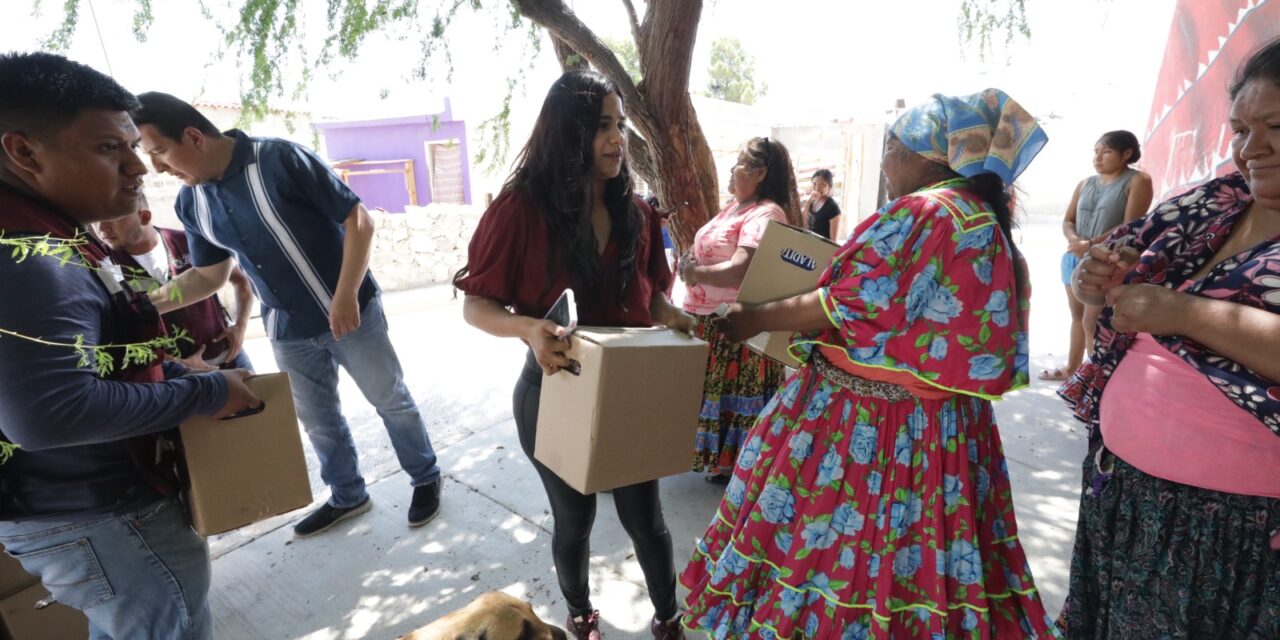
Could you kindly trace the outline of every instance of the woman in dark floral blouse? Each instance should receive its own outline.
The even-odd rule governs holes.
[[[1260,49],[1240,69],[1230,91],[1231,150],[1237,172],[1211,181],[1158,205],[1149,215],[1117,230],[1104,244],[1095,245],[1075,272],[1073,286],[1080,299],[1106,305],[1098,322],[1094,357],[1060,391],[1091,431],[1067,606],[1060,620],[1068,638],[1280,638],[1280,436],[1280,251],[1280,38]]]

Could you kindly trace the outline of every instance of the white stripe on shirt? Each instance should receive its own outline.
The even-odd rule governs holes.
[[[196,223],[200,230],[200,234],[210,243],[234,255],[236,253],[214,237],[210,211],[206,197],[201,186],[198,185],[191,188],[195,202],[196,218]]]
[[[268,231],[273,237],[308,290],[326,315],[331,310],[332,294],[309,259],[277,212],[266,191],[258,157],[260,143],[254,142],[255,161],[247,166],[245,170],[251,195],[259,215]]]

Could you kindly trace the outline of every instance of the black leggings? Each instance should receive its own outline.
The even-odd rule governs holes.
[[[552,554],[561,589],[571,614],[575,616],[587,615],[592,609],[589,596],[588,573],[590,535],[596,514],[597,495],[584,495],[566,484],[562,479],[533,457],[542,378],[542,372],[530,352],[514,391],[514,414],[521,446],[540,476],[551,506],[554,521]],[[613,496],[620,522],[633,543],[638,561],[642,569],[656,616],[664,621],[677,614],[674,562],[672,539],[663,519],[657,479],[614,489]]]

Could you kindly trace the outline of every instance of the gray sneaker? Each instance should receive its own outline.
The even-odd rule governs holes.
[[[294,528],[295,537],[308,537],[322,532],[345,520],[358,516],[368,511],[372,504],[370,496],[366,496],[362,502],[352,507],[346,508],[333,507],[327,502],[299,522]]]

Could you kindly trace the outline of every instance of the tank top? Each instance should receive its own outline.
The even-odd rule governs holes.
[[[1081,189],[1076,208],[1076,233],[1083,238],[1093,238],[1123,223],[1127,203],[1129,183],[1137,172],[1131,168],[1127,170],[1109,184],[1103,184],[1097,175],[1089,177]]]

